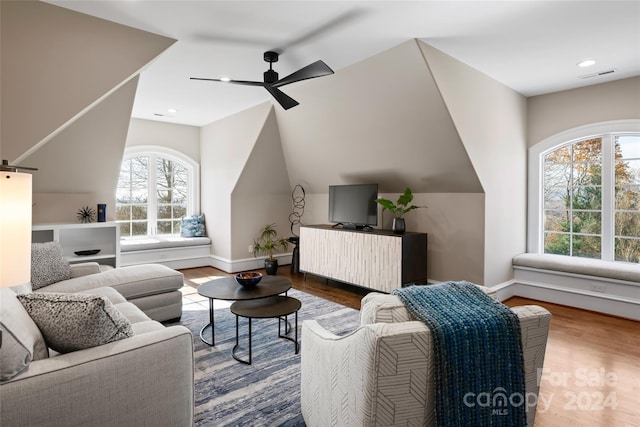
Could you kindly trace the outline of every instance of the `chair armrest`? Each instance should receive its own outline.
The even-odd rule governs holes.
[[[72,278],[83,276],[87,275],[100,273],[100,265],[96,262],[85,262],[83,263],[71,264],[71,274]]]
[[[60,425],[124,425],[191,426],[193,421],[194,390],[193,365],[193,339],[189,330],[181,326],[172,326],[93,348],[82,350],[32,362],[27,371],[0,385],[0,418],[4,424],[14,426],[45,425],[53,420]]]
[[[427,374],[433,369],[431,345],[431,335],[425,325],[418,321],[387,324],[382,323],[362,326],[346,336],[337,336],[325,330],[316,321],[304,321],[302,333],[301,378],[301,406],[304,419],[308,427],[339,425],[360,426],[383,425],[425,425],[427,418],[432,417],[433,395],[432,384]]]

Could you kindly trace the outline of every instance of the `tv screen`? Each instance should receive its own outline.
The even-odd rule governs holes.
[[[344,228],[363,228],[366,226],[373,226],[377,225],[377,205],[376,200],[378,196],[378,184],[361,184],[359,185],[334,185],[329,187],[329,221],[338,224],[342,224]]]

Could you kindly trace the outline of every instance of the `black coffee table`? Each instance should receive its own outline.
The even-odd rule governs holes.
[[[245,288],[238,284],[233,276],[213,280],[200,285],[197,290],[200,295],[209,298],[209,323],[201,328],[200,337],[203,342],[211,346],[215,346],[214,315],[214,300],[238,301],[251,300],[266,298],[285,293],[291,288],[291,282],[287,279],[283,277],[266,275],[262,279],[254,288]],[[211,334],[212,338],[210,342],[205,339],[203,335],[205,329],[210,326],[211,328]]]
[[[279,295],[257,300],[238,301],[232,304],[230,308],[231,312],[236,315],[236,343],[232,350],[232,355],[234,359],[242,363],[250,365],[252,362],[252,319],[257,318],[278,318],[278,337],[292,341],[295,345],[295,354],[299,353],[298,334],[298,311],[301,307],[301,302],[295,298]],[[239,348],[239,317],[244,317],[248,319],[248,327],[249,331],[248,338],[248,360],[240,358],[237,354]],[[295,338],[287,337],[288,327],[287,316],[295,313]],[[285,336],[281,331],[281,322],[284,320],[285,326]]]

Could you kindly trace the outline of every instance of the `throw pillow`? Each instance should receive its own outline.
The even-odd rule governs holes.
[[[0,288],[0,329],[2,333],[2,344],[0,348],[0,380],[5,381],[12,378],[27,368],[31,361],[48,357],[48,350],[43,337],[38,328],[19,301],[15,292],[8,288]]]
[[[65,258],[61,247],[56,241],[42,243],[36,243],[32,244],[31,259],[31,278],[32,286],[34,290],[57,282],[71,278],[71,268],[68,261]]]
[[[46,342],[50,348],[60,353],[65,353],[93,347],[133,336],[133,332],[131,324],[113,305],[107,298],[96,295],[84,294],[74,294],[41,292],[21,295],[17,296],[31,317],[42,333]]]
[[[204,215],[192,215],[194,216],[182,218],[181,223],[181,237],[204,237],[206,236]]]

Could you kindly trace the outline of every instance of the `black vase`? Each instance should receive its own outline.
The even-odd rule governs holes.
[[[394,233],[399,234],[403,234],[405,231],[405,222],[404,218],[393,218],[392,229]]]
[[[268,259],[265,259],[265,268],[267,275],[277,275],[278,263],[277,258],[272,261]]]

